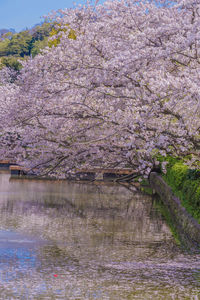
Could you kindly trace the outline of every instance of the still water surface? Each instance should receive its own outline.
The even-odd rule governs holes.
[[[62,182],[15,180],[10,180],[10,175],[6,173],[0,173],[0,299],[65,299],[84,300],[97,299],[101,300],[150,299],[200,299],[200,255],[190,255],[182,251],[176,244],[167,225],[153,204],[152,197],[136,192],[131,192],[126,188],[118,185],[100,186],[92,184],[83,184]]]

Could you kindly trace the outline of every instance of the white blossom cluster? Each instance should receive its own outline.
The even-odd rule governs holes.
[[[0,150],[1,157],[12,157],[38,174],[52,174],[60,177],[80,166],[131,167],[143,174],[148,174],[155,162],[155,154],[179,156],[183,157],[190,154],[195,162],[199,161],[200,133],[200,0],[174,1],[173,5],[164,1],[160,4],[150,1],[119,1],[113,0],[94,7],[86,6],[61,11],[56,20],[63,30],[58,33],[61,42],[55,47],[46,48],[42,53],[26,62],[18,78],[14,83],[1,85],[0,90],[1,145]],[[76,33],[76,39],[68,38],[71,29]]]

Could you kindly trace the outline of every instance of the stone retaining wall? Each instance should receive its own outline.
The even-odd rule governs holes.
[[[158,173],[152,172],[149,178],[150,184],[154,191],[159,195],[161,199],[168,209],[172,218],[172,220],[176,228],[178,234],[181,240],[191,247],[191,246],[196,248],[200,250],[200,225],[186,210],[181,204],[180,200],[173,194],[172,190]]]

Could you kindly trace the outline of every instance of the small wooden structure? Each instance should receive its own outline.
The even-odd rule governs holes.
[[[9,170],[10,168],[11,176],[13,175],[22,176],[20,175],[25,175],[26,173],[25,167],[24,169],[23,167],[16,165],[10,165]]]
[[[137,172],[133,170],[128,168],[119,169],[109,168],[81,168],[76,170],[75,178],[79,180],[104,180],[108,181],[111,180],[122,180],[123,178],[127,180],[131,180],[131,179],[136,173]]]
[[[137,172],[132,169],[128,168],[106,168],[95,167],[91,168],[78,168],[73,175],[69,174],[71,175],[66,174],[66,179],[72,180],[95,181],[130,181],[135,177],[137,176]],[[30,174],[28,176],[28,169],[18,165],[13,161],[5,160],[0,160],[0,170],[10,170],[11,176],[17,177],[21,177],[26,178],[30,177]],[[36,177],[38,177],[33,174],[31,176]]]
[[[14,161],[6,160],[0,160],[0,170],[9,170],[9,168],[11,165],[15,165],[15,162]]]

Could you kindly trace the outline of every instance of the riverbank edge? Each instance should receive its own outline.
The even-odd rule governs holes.
[[[190,248],[191,246],[200,251],[200,225],[187,211],[181,204],[181,201],[173,194],[172,190],[164,180],[161,175],[155,172],[151,172],[149,177],[149,181],[150,185],[154,192],[158,194],[168,210],[172,218],[172,220],[179,236],[182,241],[187,244]]]

